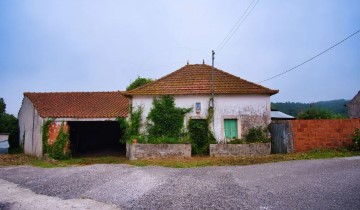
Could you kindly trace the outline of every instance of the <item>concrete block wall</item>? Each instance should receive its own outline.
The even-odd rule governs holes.
[[[292,136],[294,144],[294,152],[305,152],[316,149],[329,148],[333,149],[342,147],[350,145],[352,142],[351,135],[357,127],[360,129],[360,119],[333,119],[329,120],[294,120],[290,121],[291,129]]]

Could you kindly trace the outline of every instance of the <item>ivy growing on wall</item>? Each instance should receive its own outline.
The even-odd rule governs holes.
[[[158,98],[153,99],[153,105],[147,117],[147,130],[149,135],[148,137],[148,141],[154,141],[154,143],[176,143],[179,141],[183,140],[183,132],[184,118],[185,114],[190,112],[193,108],[183,108],[175,107],[175,100],[173,96],[165,95]],[[162,141],[156,141],[160,139]],[[171,142],[165,142],[169,140]]]
[[[49,127],[52,122],[54,122],[54,119],[50,118],[48,119],[43,123],[42,128],[42,137],[43,151],[43,155],[47,153],[48,147],[49,130]],[[22,140],[25,141],[25,140],[26,139]]]
[[[117,118],[121,131],[122,137],[121,135],[120,143],[131,142],[133,138],[134,139],[140,139],[144,138],[140,134],[141,123],[141,119],[143,111],[143,107],[139,106],[134,111],[131,107],[131,112],[130,116],[128,120],[124,118]]]
[[[61,124],[58,135],[56,139],[52,145],[48,144],[49,133],[49,129],[50,125],[54,122],[54,119],[49,119],[44,122],[44,123],[42,127],[42,131],[43,131],[42,135],[43,149],[43,154],[48,154],[51,158],[60,160],[63,159],[67,159],[71,157],[71,153],[69,149],[69,136],[68,132],[64,129],[64,123]]]
[[[205,155],[209,153],[209,145],[217,143],[216,140],[209,127],[209,121],[206,119],[193,119],[189,121],[189,123],[188,127],[190,139],[192,147],[192,153],[194,154],[198,154]]]
[[[69,149],[69,136],[68,132],[64,129],[64,124],[63,121],[60,127],[59,132],[59,133],[55,141],[52,145],[48,145],[48,153],[51,158],[60,160],[64,159],[68,159],[71,157],[71,153]]]

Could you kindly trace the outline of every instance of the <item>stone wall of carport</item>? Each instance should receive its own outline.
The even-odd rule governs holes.
[[[315,149],[330,148],[339,148],[350,145],[352,142],[351,135],[357,127],[360,129],[360,119],[333,119],[329,120],[291,120],[290,123],[292,138],[294,145],[294,152],[303,152],[310,151]]]

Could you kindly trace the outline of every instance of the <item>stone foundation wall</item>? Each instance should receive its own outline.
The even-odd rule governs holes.
[[[126,147],[126,156],[129,160],[146,159],[163,158],[167,158],[171,157],[174,158],[178,158],[191,157],[191,144],[138,144],[140,143],[128,144],[127,142]]]
[[[253,143],[251,144],[210,144],[210,156],[213,157],[236,156],[255,155],[267,155],[271,153],[271,143]]]

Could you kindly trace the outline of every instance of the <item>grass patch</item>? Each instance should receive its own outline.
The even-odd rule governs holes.
[[[159,166],[177,168],[189,168],[193,167],[216,166],[250,165],[294,160],[326,159],[329,158],[343,157],[360,156],[360,152],[355,152],[344,149],[337,150],[316,150],[305,153],[281,154],[276,154],[261,156],[224,157],[195,156],[190,158],[174,158],[160,159],[140,160],[130,161],[123,157],[115,156],[93,157],[88,157],[72,158],[68,160],[40,160],[34,157],[21,154],[9,155],[0,155],[0,166],[25,165],[31,165],[46,168],[89,165],[94,164],[127,164],[137,166]]]
[[[22,154],[0,154],[0,166],[9,166],[24,165],[28,165],[32,163],[32,162],[38,158]]]

